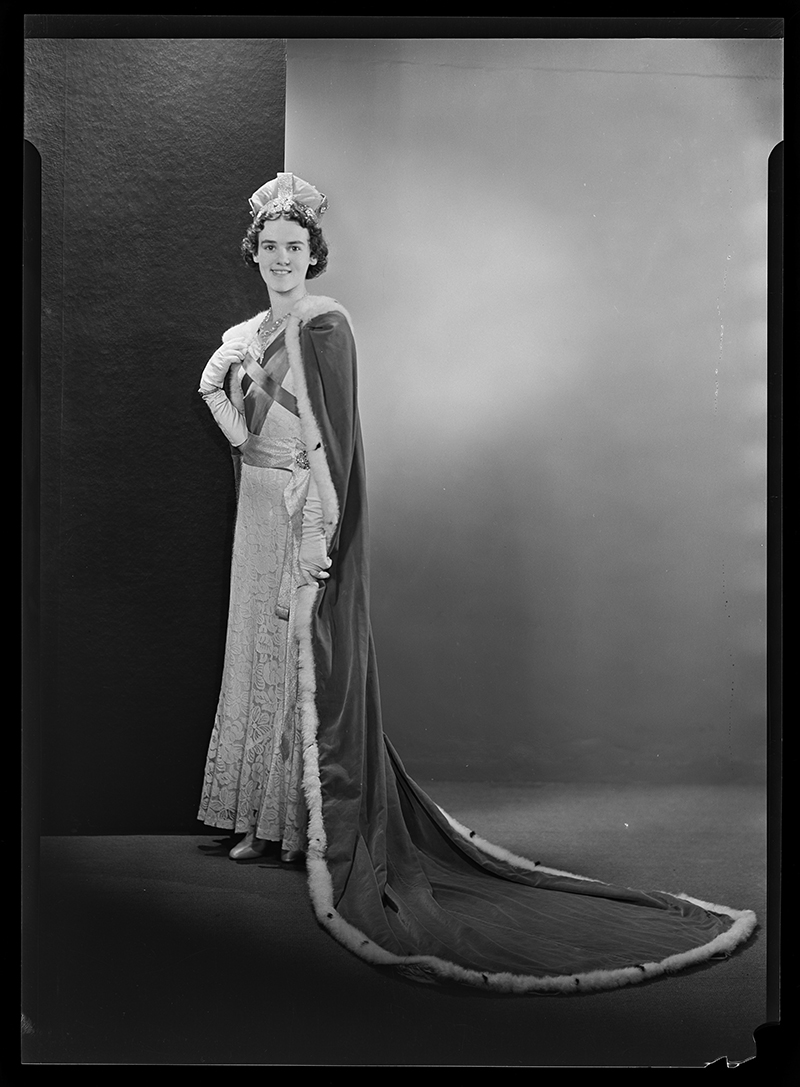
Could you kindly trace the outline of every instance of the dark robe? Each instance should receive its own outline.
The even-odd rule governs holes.
[[[286,325],[286,343],[309,461],[322,502],[331,568],[327,582],[298,590],[293,622],[300,649],[299,695],[304,733],[304,788],[309,814],[307,863],[311,898],[318,921],[339,941],[362,958],[426,981],[454,980],[501,991],[527,993],[578,992],[633,983],[707,959],[726,956],[755,929],[754,914],[662,892],[635,891],[552,869],[484,841],[443,812],[408,776],[382,729],[377,665],[370,624],[368,532],[365,468],[357,400],[356,348],[348,315],[334,300],[308,296]],[[254,334],[263,314],[225,334],[231,338]]]

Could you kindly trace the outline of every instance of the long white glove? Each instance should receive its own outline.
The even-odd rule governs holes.
[[[249,436],[244,415],[233,405],[222,388],[225,377],[232,365],[242,362],[249,346],[245,340],[233,340],[224,343],[212,356],[202,374],[199,391],[212,413],[218,425],[233,446],[243,445]]]
[[[316,485],[312,476],[304,508],[299,563],[306,584],[316,584],[330,576],[327,571],[331,564],[331,560],[328,556],[323,525],[322,506]]]

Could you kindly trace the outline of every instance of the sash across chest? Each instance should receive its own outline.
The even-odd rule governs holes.
[[[259,362],[250,353],[246,356],[243,366],[242,391],[244,399],[245,416],[249,432],[260,435],[267,415],[273,404],[277,403],[297,417],[299,413],[296,397],[283,388],[281,383],[289,370],[289,365],[283,333],[267,347]]]

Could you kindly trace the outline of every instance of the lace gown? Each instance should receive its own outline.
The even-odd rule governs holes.
[[[297,641],[293,635],[291,598],[300,577],[296,566],[302,523],[303,498],[308,485],[308,471],[297,471],[298,455],[304,450],[298,418],[278,403],[272,404],[259,435],[250,434],[242,458],[231,573],[229,614],[222,686],[206,764],[198,818],[208,825],[244,833],[255,826],[257,837],[282,843],[284,850],[305,850],[307,812],[302,791],[302,750],[297,709]],[[230,399],[242,409],[241,369],[231,374]],[[292,393],[291,373],[281,383]],[[286,464],[283,468],[265,466],[266,462]]]
[[[276,338],[262,354],[258,340],[264,313],[227,331],[224,338],[250,342],[246,385],[234,380],[230,399],[239,406],[243,387],[250,436],[244,444],[232,574],[230,618],[222,690],[207,766],[200,818],[214,826],[244,831],[254,825],[259,835],[305,851],[310,895],[318,922],[358,957],[421,981],[455,981],[503,993],[579,993],[637,983],[724,955],[749,938],[757,923],[753,913],[661,891],[641,891],[566,872],[488,843],[447,815],[407,774],[383,731],[377,665],[369,618],[369,572],[366,479],[358,410],[355,342],[347,313],[333,299],[308,297],[286,324],[284,346]],[[331,565],[325,586],[301,584],[297,556],[311,472],[315,478],[306,520],[319,500]],[[280,398],[276,384],[286,376],[300,420],[275,401],[256,422],[257,383]],[[545,846],[531,827],[531,850]],[[300,786],[301,751],[307,823]],[[250,364],[259,355],[264,375]]]

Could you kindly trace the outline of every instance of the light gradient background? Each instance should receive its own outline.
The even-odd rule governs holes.
[[[351,311],[357,335],[373,541],[373,603],[386,728],[411,772],[422,778],[630,781],[759,781],[765,765],[766,180],[768,155],[781,136],[781,42],[772,40],[301,40],[288,41],[285,166],[329,194],[330,271],[312,289],[335,296]]]

